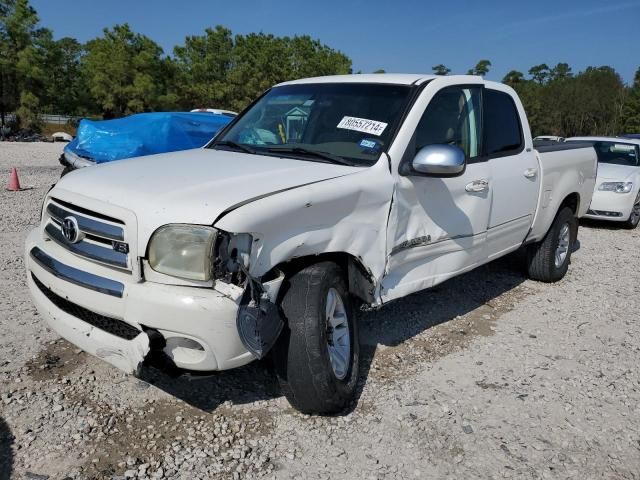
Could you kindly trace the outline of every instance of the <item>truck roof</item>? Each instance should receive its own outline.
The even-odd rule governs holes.
[[[372,83],[391,84],[410,85],[414,84],[418,85],[439,77],[432,74],[407,74],[385,73],[379,74],[361,74],[339,75],[315,77],[289,81],[278,84],[278,86],[285,85],[313,83]],[[457,80],[461,83],[467,82],[472,79],[476,82],[483,79],[479,76],[461,75],[450,75],[445,78]],[[489,81],[484,83],[495,83]]]

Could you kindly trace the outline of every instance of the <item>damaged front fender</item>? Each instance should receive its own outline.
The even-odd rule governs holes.
[[[387,251],[386,239],[387,223],[394,186],[394,181],[389,171],[387,157],[383,156],[376,164],[353,174],[291,189],[241,206],[227,213],[215,223],[214,228],[229,232],[251,232],[253,239],[249,272],[256,278],[266,274],[275,267],[299,258],[338,253],[346,254],[355,259],[363,268],[354,270],[358,283],[355,293],[369,304],[380,304],[379,285],[385,271]]]

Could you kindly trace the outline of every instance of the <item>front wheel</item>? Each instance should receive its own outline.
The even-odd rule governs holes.
[[[572,249],[577,237],[578,223],[573,211],[569,207],[564,207],[558,213],[544,239],[540,242],[529,246],[527,250],[528,272],[530,278],[544,282],[556,282],[563,278],[568,270]]]
[[[284,286],[286,290],[281,302],[281,308],[287,324],[274,350],[276,371],[283,392],[292,406],[303,413],[316,414],[328,414],[340,411],[347,407],[354,397],[358,378],[359,356],[359,346],[357,324],[354,310],[343,270],[333,262],[322,262],[307,267],[292,276]]]
[[[640,221],[640,190],[635,199],[634,204],[629,218],[624,224],[626,228],[631,229],[635,229]]]

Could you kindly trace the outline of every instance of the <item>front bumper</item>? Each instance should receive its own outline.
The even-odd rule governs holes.
[[[241,294],[240,289],[222,292],[209,288],[167,285],[146,281],[119,281],[124,277],[108,278],[109,268],[96,266],[96,274],[86,274],[83,269],[88,264],[52,242],[44,241],[38,228],[30,233],[26,243],[25,259],[30,292],[38,311],[45,319],[51,328],[71,343],[129,373],[136,373],[152,347],[145,329],[157,330],[164,338],[163,350],[179,368],[196,371],[209,371],[230,369],[249,363],[254,357],[243,345],[238,334],[236,323]],[[106,285],[111,288],[101,290]]]
[[[608,192],[596,190],[593,195],[591,203],[588,211],[584,218],[622,222],[628,220],[631,214],[634,202],[637,192],[623,193]]]

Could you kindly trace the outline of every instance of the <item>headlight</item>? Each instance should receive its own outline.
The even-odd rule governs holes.
[[[633,182],[604,182],[599,186],[598,190],[603,191],[609,191],[619,193],[629,193],[633,188]]]
[[[215,228],[193,225],[168,225],[158,229],[151,238],[149,248],[149,264],[155,271],[184,279],[206,281],[211,278],[213,259],[213,250],[216,233]]]

